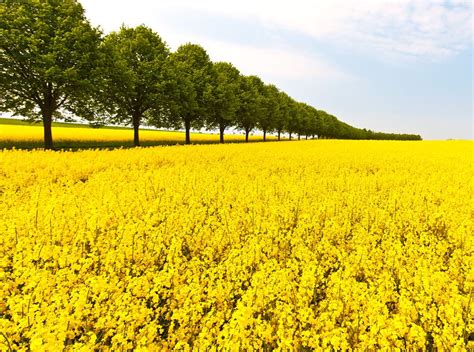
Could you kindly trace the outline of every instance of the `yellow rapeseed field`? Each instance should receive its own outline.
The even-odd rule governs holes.
[[[53,127],[52,132],[55,143],[98,142],[102,144],[109,142],[133,142],[133,129],[92,128],[85,126],[83,127]],[[0,143],[6,143],[11,142],[12,146],[16,143],[36,143],[42,146],[43,140],[43,125],[32,126],[18,125],[8,125],[0,123]],[[171,131],[166,131],[148,130],[144,129],[140,131],[140,140],[145,143],[150,142],[168,142],[183,143],[185,139],[185,132]],[[191,138],[191,142],[200,143],[219,142],[219,134],[199,133],[192,133]],[[231,142],[244,141],[246,137],[242,134],[229,134],[225,136],[225,140]],[[250,136],[249,140],[261,140],[262,136]],[[275,139],[275,136],[268,136],[269,139]]]
[[[159,147],[108,151],[95,150],[67,152],[4,150],[0,155],[0,350],[30,351],[152,350],[226,350],[235,351],[268,350],[418,350],[461,351],[473,347],[474,317],[473,168],[473,142],[437,142],[325,141]]]

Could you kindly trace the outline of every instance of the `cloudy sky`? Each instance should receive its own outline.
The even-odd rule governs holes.
[[[342,120],[355,126],[380,131],[421,134],[424,139],[473,138],[473,36],[474,32],[473,11],[473,0],[284,0],[248,0],[230,1],[208,0],[81,0],[93,25],[100,26],[105,33],[116,30],[123,24],[130,26],[145,24],[157,32],[173,50],[185,42],[201,44],[208,52],[212,61],[231,61],[242,73],[259,75],[266,83],[273,83],[296,99],[332,113]]]

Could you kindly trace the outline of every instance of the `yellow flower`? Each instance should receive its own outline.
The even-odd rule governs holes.
[[[36,351],[151,350],[326,350],[466,350],[465,338],[472,329],[474,274],[472,176],[472,142],[323,141],[214,145],[66,152],[2,150],[0,158],[0,350]],[[80,130],[68,129],[66,138],[84,138]],[[95,138],[116,138],[99,129]]]

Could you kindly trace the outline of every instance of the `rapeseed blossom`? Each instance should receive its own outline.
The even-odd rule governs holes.
[[[207,145],[68,152],[4,150],[0,154],[0,350],[36,351],[65,350],[224,350],[408,350],[431,349],[460,351],[468,349],[468,340],[474,330],[473,313],[474,253],[472,211],[472,142],[304,141],[239,145]]]
[[[53,127],[53,135],[56,142],[62,145],[73,144],[79,142],[84,144],[94,142],[101,145],[114,142],[133,143],[133,129],[91,128],[86,125],[83,127]],[[0,124],[0,143],[10,146],[20,143],[33,143],[42,145],[43,139],[43,129],[42,125],[33,125],[29,126]],[[176,131],[166,131],[147,129],[140,130],[140,140],[144,143],[184,143],[184,132]],[[192,133],[191,138],[193,143],[217,143],[220,135],[208,133]],[[225,140],[229,142],[243,142],[245,139],[245,135],[232,133],[225,136]],[[255,135],[248,137],[252,141],[262,140],[262,136]],[[268,139],[275,140],[275,136],[267,136]]]

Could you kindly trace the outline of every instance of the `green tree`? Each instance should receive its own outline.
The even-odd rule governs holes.
[[[262,94],[263,98],[263,110],[258,120],[258,127],[262,130],[263,134],[263,140],[266,141],[266,136],[268,131],[274,130],[276,126],[276,121],[280,113],[279,98],[279,92],[278,88],[274,85],[264,85]]]
[[[190,131],[191,127],[198,128],[202,128],[209,118],[211,109],[213,92],[216,77],[212,64],[206,51],[199,45],[189,43],[179,47],[176,52],[170,54],[170,61],[174,83],[174,88],[170,94],[170,101],[172,104],[172,118],[168,120],[169,125],[176,127],[180,127],[184,124],[186,135],[186,144],[190,144]]]
[[[248,142],[249,134],[257,125],[260,116],[261,116],[263,108],[262,101],[262,97],[261,93],[263,89],[263,83],[258,76],[241,76],[239,80],[240,84],[240,94],[239,98],[240,102],[239,109],[237,113],[237,118],[236,125],[245,131],[245,141]]]
[[[107,109],[112,116],[113,122],[132,124],[134,132],[134,145],[139,147],[139,127],[144,122],[157,121],[157,117],[167,111],[166,105],[167,61],[169,50],[158,34],[143,25],[135,28],[129,28],[122,26],[118,32],[114,32],[107,35],[104,41],[104,48],[110,58],[110,65],[106,70],[107,84],[102,96]]]
[[[289,140],[292,140],[292,135],[298,131],[299,127],[299,118],[300,114],[299,103],[294,100],[291,97],[288,103],[289,111],[289,112],[287,124],[286,128],[289,135]]]
[[[297,104],[297,116],[295,128],[295,132],[296,132],[298,136],[298,140],[302,139],[301,138],[301,135],[305,135],[307,131],[309,123],[309,118],[308,105],[304,103],[300,102],[298,103]]]
[[[239,106],[239,92],[240,88],[239,83],[239,79],[240,73],[232,64],[224,62],[219,62],[214,64],[214,68],[216,76],[215,84],[212,93],[212,97],[209,98],[210,102],[211,111],[209,111],[209,118],[207,122],[207,128],[213,128],[218,127],[220,134],[220,143],[224,143],[224,133],[226,128],[235,124],[236,116]]]
[[[291,98],[284,92],[279,92],[278,97],[278,111],[276,115],[274,115],[274,128],[277,133],[278,139],[279,141],[281,138],[281,133],[287,129],[288,122],[290,113]]]
[[[326,112],[322,110],[318,110],[318,115],[320,118],[320,133],[318,137],[321,138],[328,138],[332,128],[330,124],[329,118],[327,112]]]
[[[309,116],[308,127],[307,136],[312,136],[313,139],[316,135],[319,137],[321,129],[321,120],[318,114],[318,112],[314,107],[310,106],[308,106],[308,112]]]
[[[83,7],[75,0],[31,0],[27,1],[5,0],[0,2],[0,110],[27,117],[31,120],[42,119],[44,130],[44,146],[48,149],[53,148],[52,123],[54,118],[60,116],[60,111],[69,111],[76,115],[90,119],[94,116],[91,99],[101,84],[100,68],[102,63],[102,57],[99,50],[101,35],[99,30],[91,26],[85,17]]]
[[[330,114],[326,114],[325,117],[326,134],[328,138],[338,138],[339,126],[339,122],[336,117]]]

